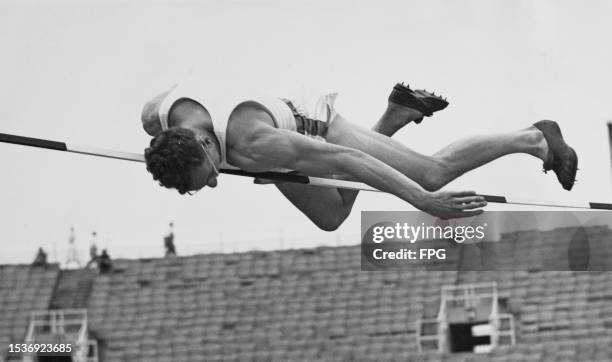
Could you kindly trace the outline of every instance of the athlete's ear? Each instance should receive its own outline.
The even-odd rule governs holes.
[[[204,142],[206,146],[210,146],[213,145],[213,142],[211,138],[207,136],[203,137],[202,141]]]

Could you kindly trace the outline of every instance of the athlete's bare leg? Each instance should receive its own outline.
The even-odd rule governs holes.
[[[400,105],[388,101],[388,105],[385,111],[377,123],[373,126],[372,130],[388,137],[392,136],[400,129],[409,123],[423,117],[422,113],[417,110]]]
[[[364,129],[355,125],[338,115],[331,125],[327,135],[327,141],[363,151],[397,169],[430,191],[437,190],[463,174],[502,156],[514,153],[526,153],[543,160],[547,157],[548,147],[542,133],[533,126],[517,131],[509,133],[468,137],[450,144],[431,156],[421,154],[390,138],[396,132],[406,124],[422,117],[419,111],[390,103],[384,114],[371,130]],[[350,212],[358,192],[351,190],[327,189],[285,184],[278,187],[286,196],[316,224],[323,229],[332,230],[338,227]]]
[[[532,126],[518,131],[501,134],[468,137],[450,144],[431,156],[421,154],[384,135],[357,126],[338,115],[329,129],[327,140],[333,143],[357,149],[367,153],[398,170],[430,191],[437,190],[463,174],[502,156],[514,153],[523,153],[532,155],[542,160],[546,159],[548,147],[542,133],[536,128]]]
[[[276,184],[277,188],[301,211],[320,228],[324,230],[331,231],[337,229],[351,212],[352,207],[359,192],[355,190],[336,189],[287,183],[282,184]],[[372,130],[363,130],[388,139],[405,125],[422,117],[422,114],[418,111],[389,102],[388,106],[384,113],[377,123],[373,126]]]

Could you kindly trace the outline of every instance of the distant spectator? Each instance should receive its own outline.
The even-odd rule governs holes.
[[[104,250],[103,248],[102,252],[98,258],[98,265],[100,273],[107,273],[111,271],[113,266],[112,265],[112,261],[105,248]]]
[[[170,256],[174,256],[176,255],[176,251],[175,246],[173,242],[174,238],[174,234],[171,232],[168,236],[164,237],[164,243],[166,251],[165,254],[166,257]]]
[[[43,267],[47,265],[47,255],[45,251],[44,251],[41,246],[38,250],[37,254],[32,264],[32,266],[43,266]]]

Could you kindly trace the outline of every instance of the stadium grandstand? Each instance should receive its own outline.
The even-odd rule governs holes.
[[[63,270],[56,263],[44,266],[2,265],[0,269],[0,361],[150,362],[235,361],[612,361],[612,272],[545,271],[529,265],[529,258],[517,258],[514,270],[477,271],[460,269],[444,271],[419,270],[367,272],[361,270],[360,246],[344,246],[262,252],[223,253],[135,260],[117,259],[110,273],[101,273],[93,269]],[[80,346],[71,356],[53,357],[11,352],[7,347],[11,344],[30,342],[44,343],[66,341]],[[558,236],[576,230],[528,231],[532,253],[549,253]],[[591,242],[609,243],[612,239],[612,230],[602,227],[588,227]],[[504,235],[500,245],[512,247],[515,234]],[[464,263],[461,255],[451,263]]]

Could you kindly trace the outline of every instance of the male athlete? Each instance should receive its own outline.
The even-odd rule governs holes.
[[[544,161],[544,170],[553,170],[564,189],[571,190],[577,169],[577,154],[564,141],[557,123],[552,121],[540,121],[529,127],[510,133],[469,137],[452,143],[431,156],[419,154],[389,137],[409,122],[420,123],[424,116],[430,116],[448,105],[445,99],[423,90],[413,90],[402,84],[396,84],[391,92],[385,112],[371,130],[361,128],[349,122],[334,110],[335,93],[322,96],[314,103],[276,98],[258,97],[242,99],[224,115],[210,105],[211,99],[199,100],[195,94],[183,91],[179,86],[159,95],[145,105],[142,118],[144,128],[153,138],[145,152],[147,169],[162,186],[176,189],[182,194],[217,186],[218,168],[236,168],[249,172],[284,172],[295,171],[308,176],[337,177],[361,182],[394,195],[430,214],[444,219],[473,216],[481,213],[487,202],[473,191],[455,192],[440,190],[443,186],[463,174],[502,156],[514,153],[527,153]],[[328,231],[336,230],[350,213],[358,192],[354,190],[334,189],[291,183],[277,183],[276,187],[300,210],[321,229]]]

